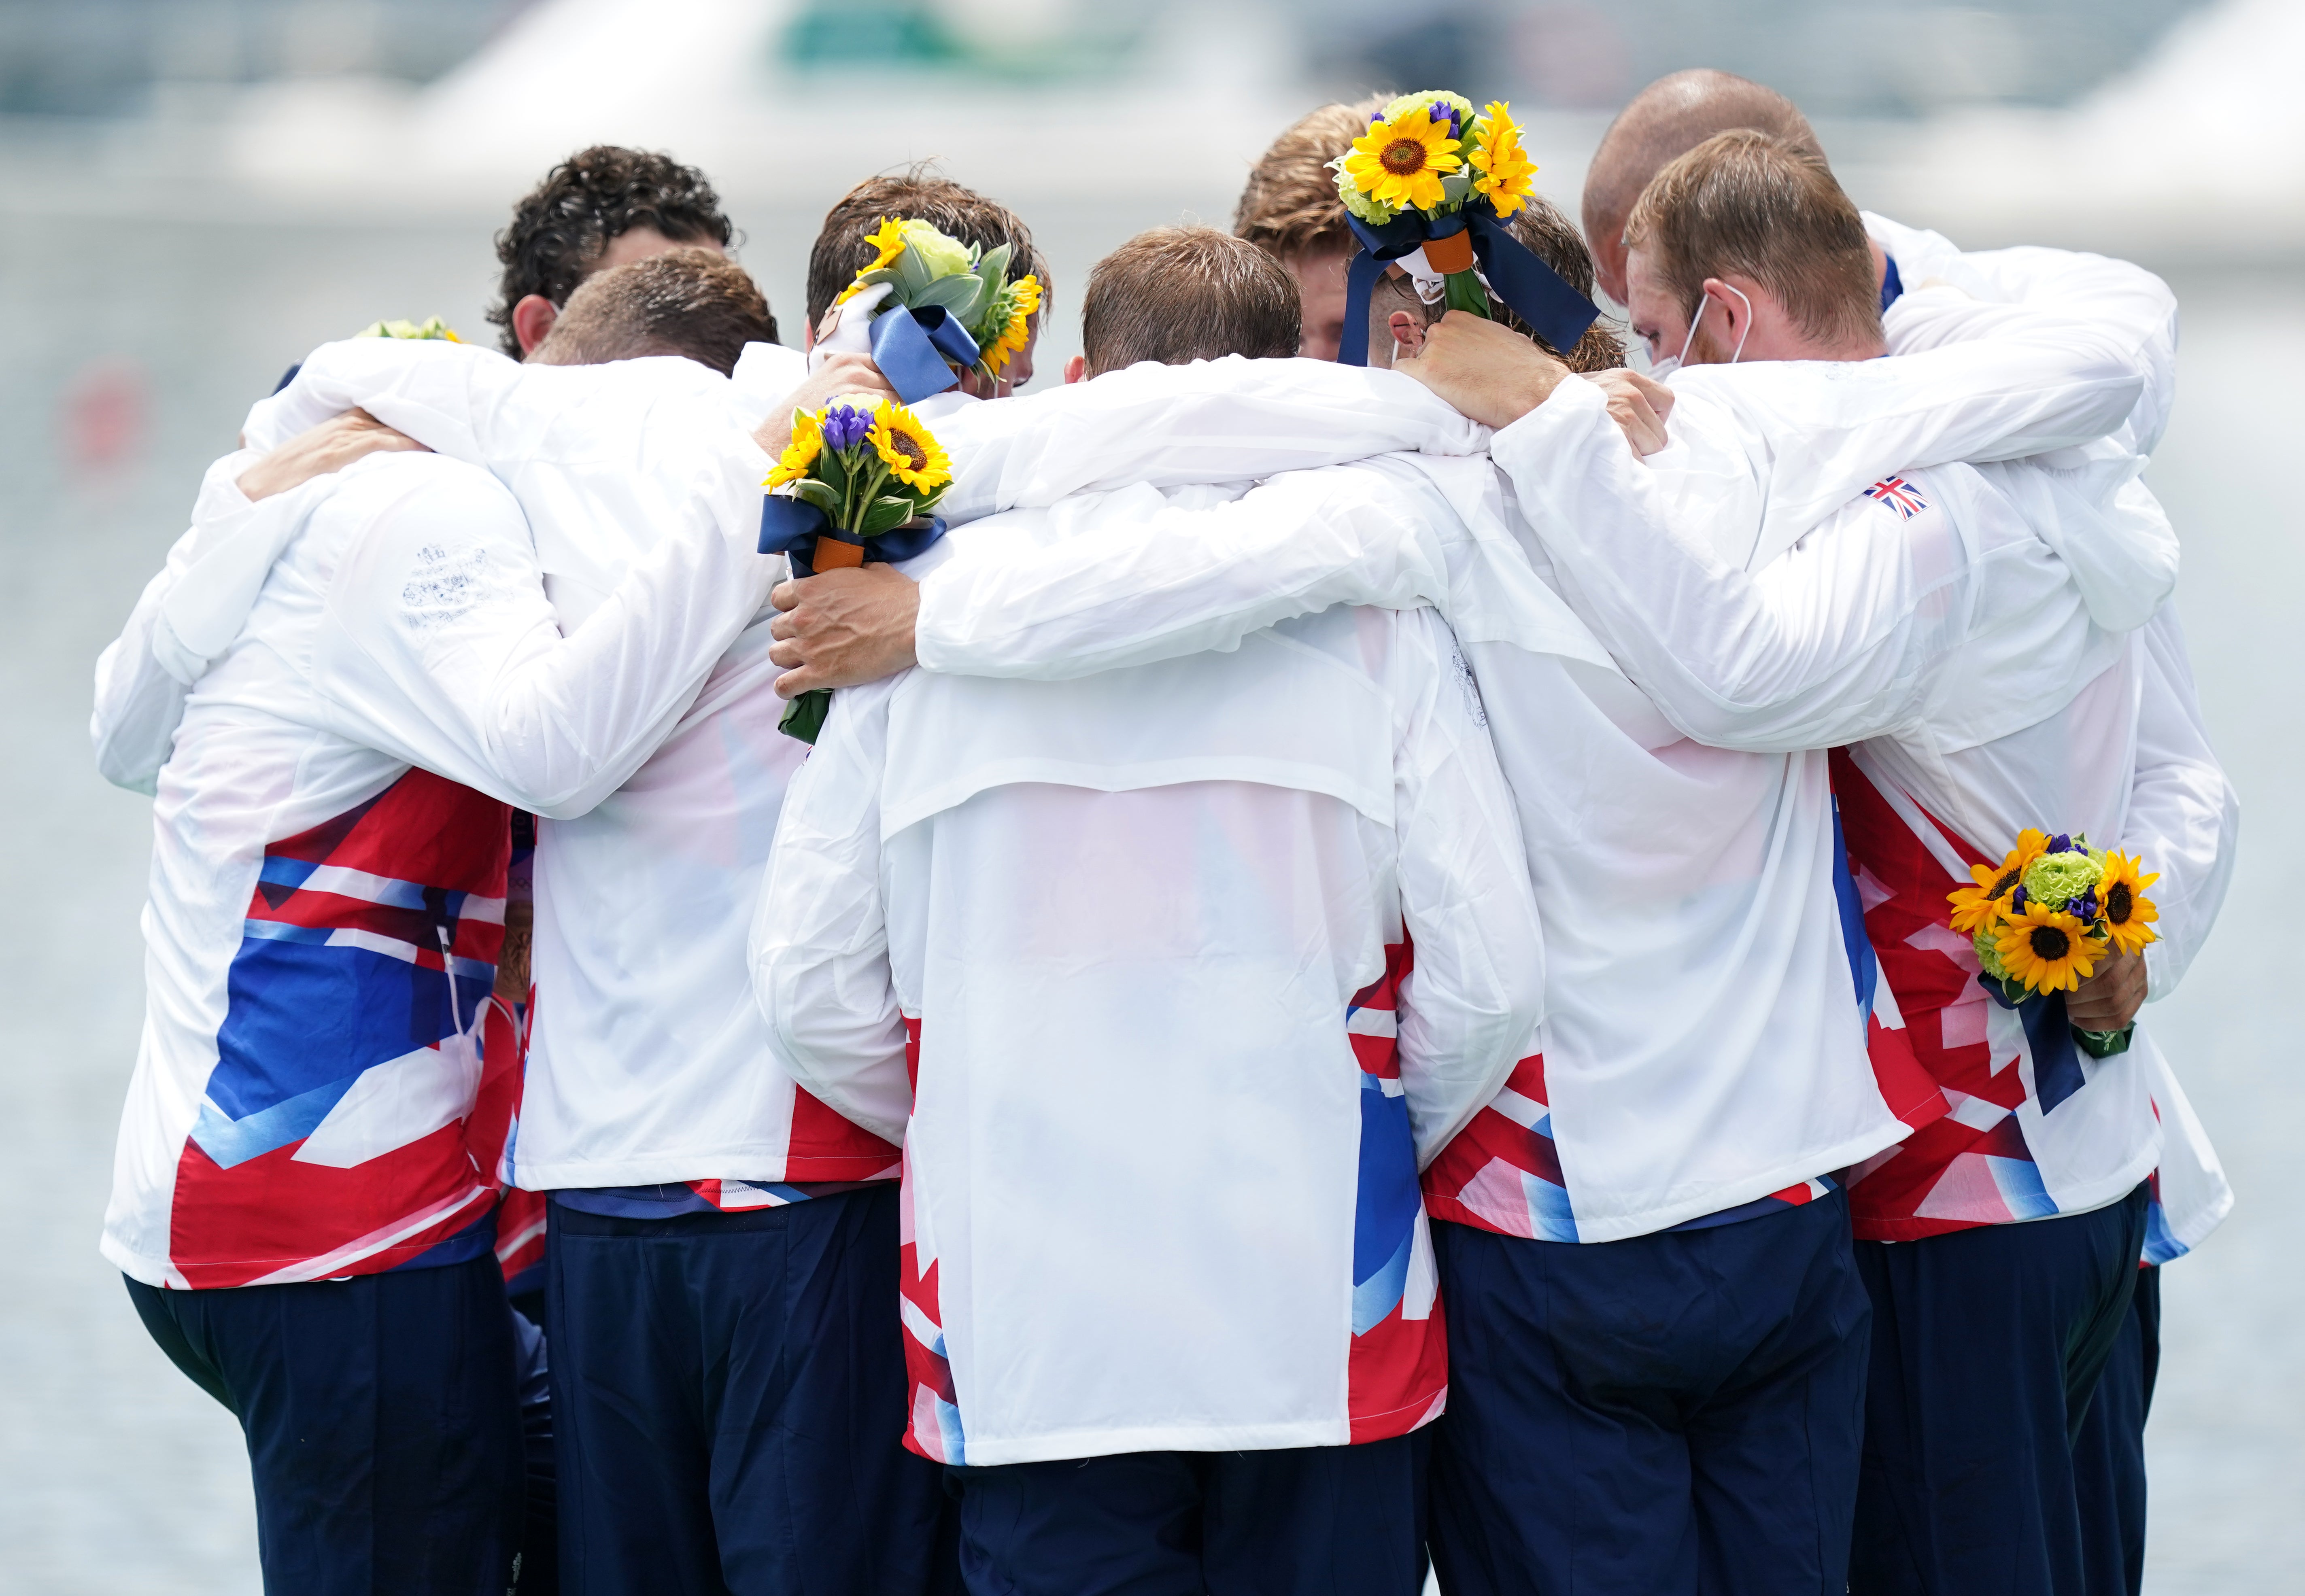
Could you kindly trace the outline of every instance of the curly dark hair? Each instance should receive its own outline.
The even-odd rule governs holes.
[[[512,222],[495,240],[503,269],[498,302],[488,313],[488,320],[502,329],[500,346],[516,360],[523,354],[511,326],[513,307],[530,293],[540,294],[560,307],[598,262],[611,240],[635,227],[649,226],[675,242],[730,244],[734,231],[715,191],[700,171],[660,154],[602,144],[579,151],[550,171],[540,184],[515,206]]]

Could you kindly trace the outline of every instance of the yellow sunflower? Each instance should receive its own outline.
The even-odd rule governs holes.
[[[821,451],[822,435],[819,413],[796,409],[793,415],[790,441],[763,485],[771,489],[807,477]]]
[[[1510,217],[1533,191],[1531,177],[1539,168],[1527,159],[1518,126],[1506,102],[1492,102],[1476,129],[1479,147],[1470,154],[1469,163],[1479,174],[1474,179],[1474,190],[1489,198],[1498,216]]]
[[[880,406],[868,438],[893,477],[911,488],[925,493],[941,488],[951,480],[951,462],[935,438],[906,407],[885,401]]]
[[[1387,206],[1426,210],[1443,202],[1442,176],[1461,169],[1460,141],[1449,136],[1450,123],[1433,121],[1426,108],[1418,106],[1389,121],[1379,121],[1355,142],[1344,164],[1346,174],[1361,191]]]
[[[2095,964],[2105,954],[2105,945],[2088,937],[2080,920],[2057,908],[2029,901],[2023,909],[2010,918],[1995,939],[1995,949],[2011,975],[2036,992],[2071,990],[2093,973]]]
[[[1006,367],[1012,355],[1024,348],[1030,334],[1030,318],[1040,308],[1042,291],[1036,276],[1028,274],[1015,284],[1009,318],[992,344],[982,353],[981,364],[987,372],[997,377]]]
[[[836,306],[857,293],[864,285],[862,280],[864,275],[889,266],[906,246],[904,218],[883,217],[874,231],[867,235],[864,242],[875,248],[876,258],[859,270],[856,277],[834,301]]]
[[[1974,886],[1957,888],[1948,896],[1952,906],[1949,924],[1958,932],[1973,933],[2006,911],[2007,897],[2021,879],[2025,868],[2046,851],[2047,836],[2037,829],[2028,828],[2021,832],[2016,848],[2011,851],[1999,867],[1978,864],[1969,867]]]
[[[2104,857],[2104,876],[2097,887],[2101,912],[2113,946],[2122,954],[2137,952],[2158,938],[2150,922],[2157,920],[2157,909],[2142,891],[2158,879],[2158,873],[2140,874],[2138,858],[2109,851]]]

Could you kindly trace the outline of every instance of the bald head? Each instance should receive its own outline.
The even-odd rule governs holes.
[[[1624,225],[1643,190],[1663,166],[1720,132],[1751,129],[1821,156],[1822,149],[1807,119],[1788,98],[1757,82],[1715,70],[1699,69],[1668,74],[1640,91],[1610,125],[1589,168],[1582,200],[1582,220],[1593,251],[1601,286],[1621,305],[1626,299]]]

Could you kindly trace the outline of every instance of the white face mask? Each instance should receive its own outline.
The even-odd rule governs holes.
[[[1654,379],[1662,381],[1683,366],[1698,325],[1709,302],[1709,296],[1702,296],[1694,310],[1683,346],[1678,354],[1655,362],[1651,367],[1650,375]],[[1725,283],[1722,285],[1744,302],[1747,318],[1745,332],[1740,335],[1729,363],[1737,363],[1750,329],[1752,312],[1749,298],[1732,285]]]

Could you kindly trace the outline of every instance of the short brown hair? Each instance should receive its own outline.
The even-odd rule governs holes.
[[[1819,339],[1880,338],[1881,320],[1875,268],[1862,218],[1820,157],[1788,140],[1746,129],[1718,133],[1664,166],[1635,204],[1625,228],[1628,245],[1649,252],[1666,287],[1683,306],[1694,306],[1707,277],[1747,276],[1767,289],[1804,331]]]
[[[1530,194],[1506,225],[1513,235],[1567,283],[1590,299],[1594,293],[1595,267],[1585,240],[1561,210],[1540,195]],[[1603,371],[1624,365],[1624,347],[1612,324],[1605,317],[1594,319],[1572,351],[1557,351],[1492,293],[1488,301],[1491,317],[1526,336],[1579,372]],[[1419,301],[1407,278],[1381,278],[1379,291],[1389,291],[1397,304],[1420,311],[1427,326],[1441,319],[1445,307]]]
[[[1353,104],[1333,103],[1318,107],[1285,130],[1254,166],[1235,210],[1234,234],[1285,260],[1313,253],[1356,247],[1330,162],[1346,154],[1395,96],[1381,95]]]
[[[1042,263],[1028,227],[1014,211],[971,190],[917,166],[901,174],[876,176],[856,185],[828,212],[810,254],[806,284],[807,312],[811,327],[817,327],[839,294],[876,257],[866,238],[886,216],[923,220],[965,245],[973,244],[988,252],[1006,243],[1012,249],[1006,278],[1014,283]],[[1050,284],[1041,276],[1044,294]]]
[[[1297,283],[1271,254],[1244,241],[1206,226],[1167,226],[1138,233],[1097,263],[1091,272],[1083,304],[1083,345],[1087,369],[1093,376],[1149,360],[1173,365],[1236,354],[1255,358],[1294,357],[1301,337],[1301,306]]]
[[[652,355],[681,355],[729,376],[746,342],[776,342],[776,325],[764,297],[744,269],[715,251],[687,248],[594,274],[578,286],[545,340],[529,355],[532,362],[561,365],[595,364]]]
[[[580,150],[557,166],[515,207],[512,221],[495,241],[502,269],[498,302],[488,311],[488,320],[501,328],[503,351],[517,360],[522,352],[511,324],[513,307],[528,294],[539,294],[563,307],[580,283],[593,270],[612,240],[636,227],[648,226],[674,242],[730,244],[734,231],[715,191],[701,172],[661,154],[602,144]]]
[[[1719,132],[1743,128],[1771,135],[1822,157],[1822,149],[1811,126],[1790,98],[1760,83],[1714,69],[1693,69],[1668,74],[1644,88],[1611,123],[1588,169],[1582,201],[1584,225],[1596,242],[1621,234],[1637,197],[1669,162]]]

